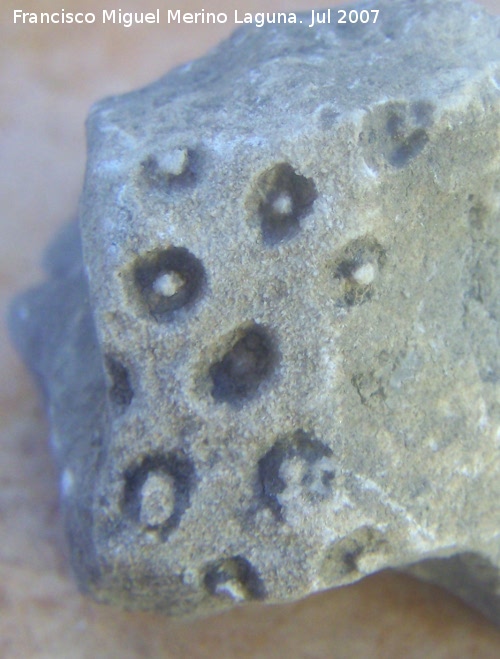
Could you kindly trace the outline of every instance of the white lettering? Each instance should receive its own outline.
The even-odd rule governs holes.
[[[105,23],[109,21],[110,22],[115,23],[115,18],[116,10],[112,9],[114,10],[107,11],[109,10],[103,10],[102,17],[102,22]]]
[[[180,23],[180,11],[179,9],[174,11],[170,9],[168,9],[167,17],[167,21],[168,23],[175,22]]]
[[[133,23],[133,14],[130,12],[126,12],[122,14],[120,10],[119,21],[119,22],[123,24],[126,28],[130,27]]]
[[[248,12],[244,14],[243,18],[240,21],[238,18],[238,10],[235,10],[235,23],[239,24],[246,23],[253,23],[253,19],[252,14],[248,13]]]
[[[96,22],[96,15],[91,12],[86,13],[82,12],[67,12],[63,9],[57,12],[25,12],[15,8],[12,15],[14,24],[45,24],[49,25],[72,24],[92,24]],[[135,24],[153,23],[160,24],[160,10],[158,9],[154,12],[122,12],[122,10],[104,10],[102,12],[102,23],[116,23],[129,27]],[[170,19],[178,19],[180,14],[178,9],[175,13],[169,10]],[[212,14],[208,14],[208,18],[213,22],[216,20],[218,15]]]
[[[226,23],[228,19],[227,14],[223,13],[206,12],[203,10],[200,12],[193,13],[187,12],[181,14],[180,10],[171,10],[169,9],[167,13],[167,22],[170,23],[172,22],[192,24],[215,24],[217,23],[222,24]]]
[[[102,23],[110,22],[114,24],[118,23],[122,25],[127,29],[133,25],[148,23],[148,24],[155,23],[160,24],[160,18],[159,9],[157,9],[155,13],[151,12],[146,13],[142,12],[124,12],[120,9],[116,10],[103,10],[102,15]],[[172,11],[169,9],[169,23],[171,17]]]
[[[260,28],[267,24],[285,24],[289,23],[294,24],[297,22],[296,14],[292,12],[287,13],[283,12],[258,12],[253,15],[248,12],[245,13],[241,16],[236,9],[234,12],[234,20],[235,24],[248,24],[255,23],[256,27]]]
[[[257,27],[260,28],[264,25],[265,21],[265,14],[261,12],[259,12],[255,14],[255,22]]]

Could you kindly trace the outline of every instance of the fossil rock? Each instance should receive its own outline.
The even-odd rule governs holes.
[[[500,560],[499,236],[500,202],[500,72],[499,23],[474,4],[452,0],[376,1],[380,16],[375,24],[308,26],[311,15],[297,16],[303,23],[242,29],[204,58],[177,69],[145,89],[98,103],[90,113],[88,170],[77,225],[71,225],[47,254],[49,282],[18,299],[10,316],[13,338],[43,383],[48,399],[53,446],[62,470],[61,491],[75,570],[82,587],[100,600],[134,608],[153,608],[177,615],[207,613],[249,600],[275,602],[297,599],[313,591],[347,583],[385,567],[403,568],[444,583],[500,620],[497,589]]]

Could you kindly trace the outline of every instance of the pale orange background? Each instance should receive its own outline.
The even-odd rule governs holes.
[[[133,614],[97,605],[79,595],[71,577],[58,508],[58,479],[48,448],[48,428],[38,394],[25,368],[10,346],[3,321],[0,326],[0,659],[45,657],[54,659],[163,657],[167,658],[296,657],[312,658],[500,657],[500,633],[482,617],[445,592],[401,575],[383,573],[350,587],[324,593],[292,605],[241,609],[198,623],[184,623],[153,614]],[[336,3],[249,0],[232,5],[226,0],[170,4],[160,0],[110,2],[77,0],[3,1],[0,10],[0,291],[1,319],[5,318],[5,306],[14,293],[41,280],[40,252],[58,227],[73,216],[81,186],[85,157],[83,123],[90,104],[101,96],[123,92],[153,80],[174,65],[200,55],[229,32],[232,26],[137,26],[128,29],[118,26],[13,26],[13,8],[35,11],[81,10],[99,12],[104,8],[121,8],[125,11],[174,8],[231,12],[235,6],[244,11],[293,10]],[[498,0],[482,3],[500,12]]]

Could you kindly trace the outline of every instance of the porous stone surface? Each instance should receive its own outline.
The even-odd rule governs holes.
[[[348,583],[385,567],[403,568],[450,587],[499,621],[500,511],[499,283],[500,201],[500,68],[499,23],[474,4],[452,0],[380,1],[356,8],[381,11],[375,24],[309,26],[310,14],[297,16],[303,23],[242,29],[204,58],[177,69],[145,89],[97,103],[88,120],[88,170],[77,224],[70,225],[46,254],[49,282],[17,299],[10,317],[12,336],[41,381],[47,396],[54,450],[61,468],[61,494],[74,566],[81,587],[99,600],[127,607],[159,609],[173,615],[201,615],[252,600],[271,602],[295,600],[317,590]]]

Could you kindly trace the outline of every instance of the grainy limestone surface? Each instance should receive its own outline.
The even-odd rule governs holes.
[[[500,417],[499,377],[500,64],[499,23],[474,4],[452,0],[400,1],[359,5],[381,10],[376,24],[346,26],[297,24],[243,29],[204,58],[179,68],[145,89],[98,103],[90,113],[88,169],[78,220],[61,235],[45,256],[49,282],[17,299],[9,319],[13,338],[40,380],[47,397],[54,451],[61,468],[61,491],[74,567],[82,588],[100,600],[127,607],[159,609],[173,615],[202,615],[252,600],[271,602],[295,600],[317,590],[348,583],[385,567],[396,567],[444,584],[500,621],[499,583]]]

